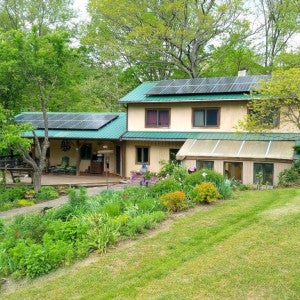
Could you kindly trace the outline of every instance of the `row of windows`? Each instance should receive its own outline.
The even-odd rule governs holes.
[[[192,127],[219,127],[220,121],[220,108],[195,108],[192,112]],[[146,109],[146,127],[169,127],[170,123],[170,109]],[[269,115],[265,117],[264,122],[272,123],[274,127],[277,127],[279,123],[279,114],[270,113]],[[253,113],[250,109],[249,114]]]
[[[193,109],[193,127],[219,127],[219,122],[220,108],[200,108],[198,109]],[[146,127],[169,127],[170,123],[170,109],[146,109],[146,122],[145,120]]]
[[[267,184],[273,185],[273,181],[274,165],[271,163],[254,163],[253,179],[253,183],[257,184],[260,179],[263,184],[269,183]],[[224,176],[231,179],[234,179],[238,181],[242,181],[243,162],[224,162]],[[136,147],[136,162],[141,164],[144,163],[149,164],[149,147]],[[209,169],[214,170],[214,161],[197,160],[196,165],[197,169]],[[175,160],[178,149],[170,149],[170,160]]]
[[[260,180],[262,184],[268,184],[273,185],[273,181],[274,167],[273,163],[254,163],[253,168],[254,166],[253,175],[253,183],[257,184]],[[238,181],[242,181],[243,162],[224,162],[224,174],[227,178],[232,179],[234,179]],[[197,160],[197,169],[209,169],[213,170],[214,168],[214,161],[209,161]]]

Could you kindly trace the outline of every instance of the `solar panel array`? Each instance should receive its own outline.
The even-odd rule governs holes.
[[[241,93],[249,92],[252,90],[258,85],[260,80],[266,80],[269,76],[261,75],[254,75],[250,76],[224,77],[200,78],[172,80],[162,80],[147,92],[147,96],[158,95],[181,95],[206,94]]]
[[[106,125],[118,117],[118,114],[103,114],[81,113],[48,113],[48,129],[57,129],[68,130],[66,129],[75,130],[97,130]],[[22,123],[28,122],[32,124],[35,128],[40,129],[44,129],[44,122],[42,113],[24,113],[15,117],[15,121]]]

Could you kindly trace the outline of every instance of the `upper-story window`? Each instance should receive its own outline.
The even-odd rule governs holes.
[[[219,125],[219,117],[220,109],[218,108],[197,108],[193,109],[193,127],[218,127]]]
[[[170,121],[170,110],[168,109],[146,109],[146,127],[169,127]]]

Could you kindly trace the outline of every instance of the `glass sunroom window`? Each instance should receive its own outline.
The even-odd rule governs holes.
[[[196,127],[210,127],[219,126],[219,109],[217,108],[202,108],[200,109],[194,109],[193,114],[193,126]]]
[[[147,109],[146,112],[146,127],[168,127],[169,125],[169,110],[167,109]]]
[[[253,181],[256,185],[259,181],[260,175],[262,180],[261,184],[266,184],[273,185],[274,163],[254,163]]]

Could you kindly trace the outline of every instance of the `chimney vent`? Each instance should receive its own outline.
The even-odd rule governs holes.
[[[243,77],[247,75],[247,69],[242,69],[238,71],[238,77]]]

